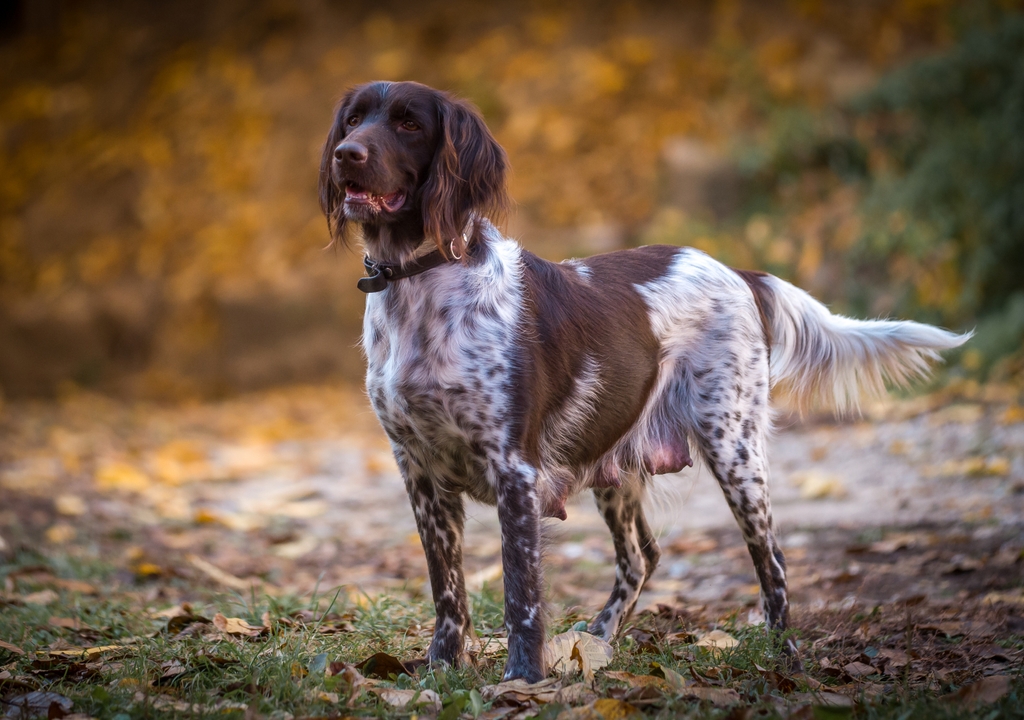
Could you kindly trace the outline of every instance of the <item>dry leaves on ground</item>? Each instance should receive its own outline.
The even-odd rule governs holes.
[[[1009,676],[1003,675],[985,677],[977,682],[964,686],[954,693],[944,696],[943,699],[970,707],[981,704],[989,704],[997,701],[1009,693],[1011,686],[1011,680]]]
[[[442,706],[441,698],[436,692],[426,689],[372,688],[371,692],[375,693],[388,704],[396,708],[421,709],[428,712],[439,713]]]
[[[18,655],[25,655],[25,651],[16,645],[0,640],[0,649],[4,649],[14,653]]]
[[[545,645],[545,661],[550,671],[565,676],[580,671],[588,682],[593,680],[595,671],[604,667],[610,663],[614,652],[611,646],[604,640],[588,633],[575,630],[571,630],[552,637]]]
[[[229,618],[218,612],[213,619],[213,625],[219,630],[226,635],[240,636],[252,638],[256,638],[267,632],[269,628],[264,625],[259,626],[255,626],[240,618]]]
[[[574,708],[564,711],[558,715],[558,720],[625,720],[629,718],[642,718],[643,716],[640,710],[631,704],[622,700],[611,698],[599,698],[582,707]]]
[[[519,679],[504,682],[494,685],[488,685],[481,688],[480,693],[484,702],[494,702],[498,704],[521,704],[531,701],[535,701],[539,703],[548,703],[554,700],[558,691],[562,688],[560,681],[555,678],[547,678],[537,683],[531,684]]]
[[[735,647],[740,643],[736,638],[721,630],[712,630],[700,638],[695,644],[699,647],[714,649],[726,649]]]
[[[403,674],[412,676],[416,673],[412,663],[406,663],[393,656],[383,652],[378,652],[354,666],[365,676],[387,680],[391,676],[399,676]]]
[[[55,718],[62,718],[69,714],[73,706],[72,700],[57,693],[42,691],[34,691],[6,699],[3,704],[7,709],[4,718],[21,718],[25,719],[42,717]]]

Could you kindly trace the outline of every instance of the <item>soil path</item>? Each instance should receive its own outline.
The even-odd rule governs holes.
[[[334,388],[296,388],[218,403],[165,407],[129,405],[82,394],[54,404],[10,404],[2,411],[0,534],[8,554],[22,548],[118,566],[118,581],[129,585],[164,576],[242,587],[253,579],[279,591],[303,594],[320,587],[346,586],[350,592],[427,593],[425,564],[401,481],[383,436],[357,390]],[[882,405],[854,424],[785,421],[770,446],[774,513],[789,560],[795,606],[890,600],[922,594],[946,597],[1020,593],[1024,539],[1024,420],[1018,388],[988,386]],[[755,613],[756,589],[752,568],[719,488],[705,470],[659,478],[649,511],[666,553],[641,605],[723,602]],[[588,496],[570,503],[567,522],[549,521],[548,576],[553,600],[597,610],[611,584],[613,551],[606,531]],[[467,529],[467,570],[471,588],[500,581],[500,544],[495,510],[471,504]]]

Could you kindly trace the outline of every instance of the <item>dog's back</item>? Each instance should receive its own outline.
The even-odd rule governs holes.
[[[615,541],[617,580],[607,603],[589,630],[608,639],[618,632],[659,560],[658,545],[645,520],[642,503],[648,479],[691,465],[691,443],[717,478],[742,531],[759,580],[767,625],[778,632],[788,627],[785,559],[773,534],[766,451],[772,385],[789,386],[799,398],[847,409],[863,395],[923,373],[940,350],[958,346],[968,338],[914,323],[852,320],[833,315],[803,292],[772,276],[734,271],[696,250],[671,247],[638,248],[557,265],[541,261],[498,233],[484,217],[488,210],[507,207],[505,154],[471,105],[416,83],[380,82],[353,88],[339,104],[321,161],[320,198],[333,236],[343,240],[349,223],[360,225],[371,274],[359,287],[369,294],[364,325],[369,397],[392,442],[426,552],[438,621],[427,657],[432,661],[457,662],[470,621],[462,567],[463,493],[497,505],[501,528],[509,657],[504,677],[536,681],[544,676],[540,516],[563,517],[566,495],[590,487]],[[788,640],[783,650],[795,659],[795,647]]]

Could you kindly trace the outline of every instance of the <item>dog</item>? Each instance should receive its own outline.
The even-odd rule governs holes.
[[[545,262],[502,235],[490,221],[507,212],[507,156],[472,105],[443,92],[413,82],[374,82],[350,89],[339,104],[325,144],[319,174],[319,195],[333,241],[345,242],[354,226],[361,232],[367,275],[358,284],[367,295],[362,342],[367,362],[366,389],[401,471],[425,551],[437,620],[426,658],[431,662],[458,663],[470,623],[463,569],[464,496],[496,506],[501,529],[508,656],[503,678],[535,682],[544,678],[541,518],[565,518],[565,500],[590,489],[615,541],[616,575],[611,597],[587,629],[608,641],[622,628],[659,559],[659,547],[644,516],[642,500],[652,477],[692,465],[691,444],[719,481],[756,568],[767,628],[782,632],[789,624],[785,557],[773,533],[766,455],[772,389],[784,385],[794,396],[844,410],[854,409],[860,398],[924,375],[941,350],[957,347],[970,337],[908,321],[862,321],[836,316],[800,289],[770,274],[733,270],[695,249],[670,246],[639,247],[560,263]],[[787,639],[782,650],[799,664],[794,644]]]

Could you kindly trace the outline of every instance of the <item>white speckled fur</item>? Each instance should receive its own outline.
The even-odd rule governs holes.
[[[836,317],[800,290],[769,275],[764,279],[771,327],[767,328],[748,280],[696,249],[679,249],[656,279],[633,286],[646,305],[651,329],[661,348],[656,378],[637,421],[601,458],[585,467],[570,467],[566,458],[593,418],[603,380],[597,359],[585,356],[566,403],[542,424],[538,467],[525,462],[512,437],[514,364],[526,334],[523,250],[484,220],[476,220],[482,256],[473,264],[452,263],[403,280],[367,298],[363,343],[368,360],[367,387],[372,404],[388,434],[407,483],[422,536],[435,545],[431,580],[448,587],[436,597],[439,618],[430,657],[450,657],[468,622],[461,574],[462,492],[484,502],[506,505],[511,491],[525,510],[513,519],[535,524],[540,509],[560,497],[593,487],[602,468],[614,467],[623,487],[594,489],[616,541],[616,586],[607,605],[591,626],[590,631],[610,639],[631,611],[658,558],[658,549],[642,515],[641,503],[648,478],[643,462],[666,445],[658,440],[673,432],[694,445],[720,483],[754,560],[769,627],[785,629],[788,610],[784,559],[773,535],[765,445],[770,426],[769,393],[774,382],[787,381],[798,391],[841,407],[853,403],[862,391],[876,392],[887,378],[899,382],[922,372],[937,350],[961,344],[967,338],[916,323],[857,321]],[[532,626],[539,602],[539,587],[519,587],[509,579],[506,585],[508,607],[521,607],[521,628]],[[534,528],[521,532],[502,524],[505,563],[513,546],[539,569],[539,547],[521,547]],[[572,261],[580,276],[590,282],[592,269]],[[770,352],[764,339],[774,337]]]

